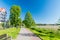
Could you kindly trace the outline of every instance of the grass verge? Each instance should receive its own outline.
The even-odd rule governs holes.
[[[44,40],[60,40],[60,30],[55,30],[42,28],[30,28],[30,30],[38,36],[38,37],[43,39]]]
[[[0,35],[7,34],[9,35],[7,36],[11,36],[14,40],[16,38],[20,30],[20,28],[14,28],[16,27],[12,28],[9,28],[4,30],[0,30]]]

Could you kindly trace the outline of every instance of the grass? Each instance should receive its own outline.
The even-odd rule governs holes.
[[[0,35],[7,34],[9,34],[7,35],[13,37],[11,38],[16,38],[20,30],[20,28],[14,28],[16,27],[12,28],[9,28],[4,30],[0,30]]]
[[[39,28],[31,28],[30,30],[34,33],[39,37],[43,39],[44,40],[60,40],[60,30],[55,30],[51,29]]]

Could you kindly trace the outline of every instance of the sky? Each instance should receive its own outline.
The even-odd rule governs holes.
[[[44,23],[48,24],[52,24],[57,23],[57,22],[60,17],[60,0],[0,0],[0,8],[5,8],[7,13],[7,19],[9,19],[10,11],[11,6],[14,5],[19,5],[21,8],[21,17],[23,21],[25,16],[25,15],[27,11],[30,11],[32,15],[33,18],[37,24],[39,23],[46,24]]]

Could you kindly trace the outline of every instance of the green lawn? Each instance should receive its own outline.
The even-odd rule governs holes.
[[[16,38],[20,30],[20,28],[14,28],[16,27],[12,28],[9,28],[4,30],[0,30],[0,35],[7,34],[9,34],[7,35],[13,37],[11,38]]]
[[[43,39],[44,40],[60,40],[60,30],[56,30],[50,29],[38,28],[31,28],[30,30],[34,33],[39,37]]]

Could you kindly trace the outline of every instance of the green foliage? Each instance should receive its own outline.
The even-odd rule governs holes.
[[[20,17],[21,9],[19,6],[15,5],[13,5],[10,10],[10,21],[11,25],[17,27],[15,26],[20,26],[21,22],[21,18],[18,17]]]
[[[17,26],[21,26],[22,23],[20,17],[17,21],[19,22],[16,22]]]
[[[32,16],[29,11],[28,11],[25,16],[25,18],[23,22],[27,28],[28,27],[35,26],[35,22],[32,17]]]
[[[4,23],[1,24],[4,29]]]
[[[1,23],[1,24],[4,30],[5,28],[6,30],[6,22],[5,22]]]
[[[36,35],[44,40],[60,40],[60,29],[56,30],[51,29],[39,28],[36,27],[36,28],[31,29],[32,32],[36,34]]]
[[[14,40],[16,38],[20,30],[20,28],[12,27],[14,28],[3,29],[5,30],[0,30],[0,35],[7,34],[9,35],[7,36],[11,36]]]
[[[10,26],[10,20],[7,20],[6,23],[6,28],[9,28]]]

